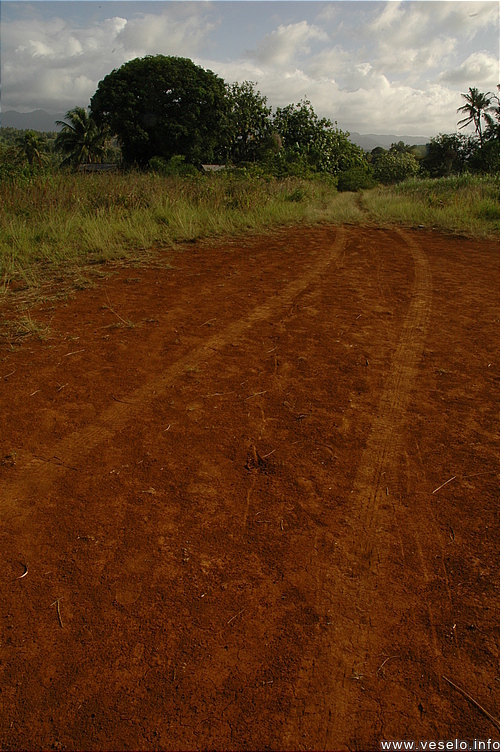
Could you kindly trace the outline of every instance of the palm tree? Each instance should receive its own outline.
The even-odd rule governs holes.
[[[484,115],[487,126],[484,135],[487,139],[493,139],[500,140],[500,84],[497,85],[498,95],[492,95],[492,99],[496,103],[490,105]]]
[[[86,163],[101,162],[106,150],[107,131],[100,129],[89,112],[82,107],[75,107],[67,112],[65,117],[68,122],[56,120],[56,124],[63,127],[57,135],[55,145],[58,150],[67,155],[62,164],[69,164],[77,166]]]
[[[457,112],[462,112],[466,114],[465,118],[458,122],[459,128],[464,128],[473,122],[479,138],[481,148],[483,143],[482,123],[481,122],[485,112],[489,107],[491,102],[491,92],[484,94],[474,87],[469,87],[469,93],[460,95],[466,102],[463,106],[457,109]]]
[[[20,161],[27,160],[31,167],[34,163],[40,167],[48,162],[48,156],[45,152],[45,138],[34,131],[29,130],[16,138],[17,155]]]

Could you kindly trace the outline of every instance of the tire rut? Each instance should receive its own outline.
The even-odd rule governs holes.
[[[432,299],[432,276],[426,255],[415,241],[403,231],[397,231],[411,255],[415,275],[412,296],[366,445],[357,470],[351,493],[347,531],[339,542],[336,566],[317,565],[318,610],[330,614],[331,628],[316,648],[315,657],[308,656],[300,672],[289,727],[284,740],[290,746],[300,738],[324,749],[354,748],[369,749],[376,741],[372,738],[364,738],[358,730],[366,726],[366,715],[381,719],[380,697],[365,677],[376,678],[378,656],[372,655],[371,644],[383,641],[380,634],[398,620],[391,611],[391,587],[398,587],[399,583],[383,582],[378,575],[391,554],[385,516],[392,503],[389,478],[395,479],[395,465],[402,450],[405,434],[405,417],[410,397],[418,372],[430,318]],[[374,600],[385,602],[388,616],[387,623],[373,623],[370,614]],[[349,642],[342,644],[342,635],[350,634]],[[318,696],[320,692],[324,697],[324,708],[320,711],[322,703]],[[341,626],[335,629],[336,620]]]
[[[39,459],[31,466],[22,469],[23,477],[3,486],[0,498],[0,514],[4,517],[9,514],[26,516],[18,502],[35,486],[39,493],[47,490],[55,479],[70,471],[78,471],[78,458],[87,455],[105,441],[111,439],[131,421],[139,416],[146,405],[166,394],[171,383],[183,373],[186,366],[195,367],[204,362],[258,323],[275,315],[285,306],[290,306],[294,299],[325,272],[327,268],[337,260],[345,248],[347,235],[346,230],[341,227],[337,231],[332,248],[322,255],[321,260],[309,268],[306,274],[290,283],[279,293],[253,309],[247,316],[226,326],[222,332],[214,335],[175,362],[167,366],[163,372],[109,407],[90,425],[76,431],[49,447],[43,449],[48,459],[41,464]]]
[[[424,253],[411,238],[400,231],[401,236],[410,250],[415,270],[414,295],[406,315],[396,351],[392,360],[390,374],[386,382],[369,438],[358,469],[353,489],[354,496],[359,499],[359,523],[362,529],[361,535],[357,533],[354,542],[358,549],[358,563],[363,568],[369,566],[372,553],[373,534],[380,505],[390,491],[382,476],[390,470],[401,450],[401,443],[404,437],[405,414],[412,388],[417,375],[431,312],[432,280],[429,264]]]

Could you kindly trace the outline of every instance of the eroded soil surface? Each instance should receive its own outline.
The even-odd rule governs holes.
[[[197,243],[168,258],[173,268],[117,267],[109,277],[63,301],[42,304],[31,316],[51,326],[49,338],[0,346],[0,745],[1,749],[178,750],[358,750],[379,749],[380,739],[499,739],[494,720],[500,716],[499,447],[498,244],[410,231],[323,227],[276,231],[270,235],[214,245]],[[455,687],[465,690],[491,718]]]

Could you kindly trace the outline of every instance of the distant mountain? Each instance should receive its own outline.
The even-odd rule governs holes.
[[[22,130],[32,130],[45,132],[52,131],[57,131],[60,129],[55,123],[56,120],[64,120],[65,113],[50,114],[41,109],[26,113],[22,113],[12,110],[8,110],[1,113],[0,118],[0,123],[1,127],[10,127]]]
[[[375,148],[380,146],[386,149],[390,148],[391,144],[401,141],[408,145],[422,145],[430,142],[430,137],[422,136],[400,135],[372,134],[362,134],[355,132],[350,132],[350,140],[355,144],[359,146],[366,151],[371,151]]]

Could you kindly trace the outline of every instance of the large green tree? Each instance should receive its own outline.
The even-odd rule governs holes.
[[[497,88],[498,94],[492,94],[490,105],[484,115],[486,126],[484,132],[484,140],[481,155],[482,167],[486,172],[496,173],[500,173],[500,84]]]
[[[227,86],[227,95],[229,107],[227,120],[228,128],[228,156],[236,164],[243,162],[254,161],[259,159],[268,146],[272,133],[271,108],[267,106],[267,98],[255,89],[255,82],[245,81],[240,84],[236,82]]]
[[[468,166],[473,155],[474,151],[478,149],[477,140],[471,136],[466,136],[460,133],[455,133],[451,134],[441,134],[432,138],[427,146],[427,154],[422,160],[422,167],[432,178],[445,177],[452,175],[460,174],[468,170]]]
[[[319,117],[315,112],[309,100],[303,100],[299,103],[288,105],[282,108],[277,108],[273,121],[274,128],[282,140],[283,150],[282,154],[288,163],[298,162],[308,166],[312,171],[328,173],[335,175],[342,171],[357,167],[363,166],[365,162],[363,151],[349,140],[349,133],[341,131],[337,126],[328,119]]]
[[[56,121],[57,125],[61,126],[61,130],[58,134],[55,141],[55,148],[66,156],[61,164],[77,166],[81,164],[101,162],[105,154],[108,132],[105,127],[99,127],[88,110],[82,107],[75,107],[67,112],[65,116],[67,122],[63,121]]]
[[[185,58],[158,55],[137,58],[114,70],[101,81],[91,101],[91,111],[98,124],[109,126],[111,133],[117,136],[125,163],[145,167],[154,156],[169,160],[175,155],[183,155],[189,163],[211,162],[220,158],[224,150],[224,135],[227,124],[227,103],[225,82],[211,71],[204,69]]]
[[[497,87],[498,94],[492,94],[491,96],[490,103],[484,115],[486,121],[487,127],[484,135],[488,138],[493,138],[500,139],[500,83]]]

